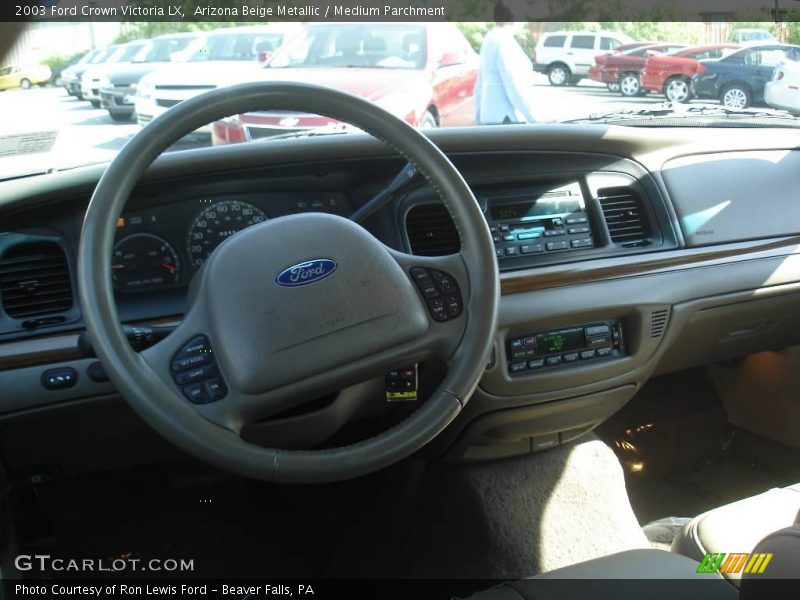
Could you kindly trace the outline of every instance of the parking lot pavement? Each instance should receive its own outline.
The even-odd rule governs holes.
[[[0,158],[0,179],[17,175],[110,160],[138,128],[134,121],[123,123],[113,122],[105,110],[93,108],[90,104],[67,95],[63,89],[50,87],[27,90],[10,90],[0,94],[0,112],[3,116],[0,135],[46,131],[57,131],[55,143],[49,152]],[[664,100],[662,96],[651,95],[629,99],[609,92],[604,85],[588,80],[582,80],[577,87],[552,87],[543,75],[533,74],[531,80],[530,97],[539,122],[567,120],[592,114],[661,104]],[[180,147],[190,147],[197,144],[186,144]]]

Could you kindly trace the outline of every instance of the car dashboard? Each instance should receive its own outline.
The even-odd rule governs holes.
[[[440,130],[429,134],[465,177],[481,206],[495,244],[502,294],[494,347],[477,391],[456,420],[425,451],[444,460],[483,460],[532,452],[567,442],[589,431],[622,407],[651,376],[794,344],[800,341],[800,218],[795,210],[800,136],[793,130],[717,130],[544,125]],[[7,182],[0,187],[0,442],[12,467],[36,463],[86,465],[85,445],[97,442],[86,430],[117,432],[102,439],[122,461],[139,461],[147,430],[125,406],[89,351],[77,343],[84,327],[76,291],[76,256],[82,218],[103,165]],[[174,325],[186,309],[193,276],[216,246],[245,226],[299,212],[320,211],[347,217],[387,186],[406,164],[381,143],[359,133],[164,154],[148,169],[118,221],[111,271],[120,322],[145,328]],[[357,398],[365,419],[401,419],[415,403],[388,403],[383,379],[311,401],[303,414],[281,415],[244,433],[254,442],[277,446],[318,447],[343,441],[334,405]],[[457,252],[464,243],[435,191],[421,182],[400,193],[362,224],[390,248],[435,257]],[[419,365],[419,403],[440,379],[447,365]],[[58,445],[51,434],[71,427],[80,434]],[[481,282],[470,282],[473,293],[481,293]]]

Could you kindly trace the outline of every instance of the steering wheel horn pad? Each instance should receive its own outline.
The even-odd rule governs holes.
[[[492,239],[480,208],[468,186],[447,158],[419,131],[362,98],[319,86],[278,82],[257,82],[221,88],[184,101],[152,121],[123,147],[103,174],[87,210],[79,246],[78,281],[83,314],[99,359],[124,398],[149,425],[185,451],[220,467],[248,477],[272,481],[311,483],[353,478],[387,466],[420,449],[454,419],[477,386],[493,342],[499,298],[499,280]],[[175,141],[204,125],[227,116],[257,110],[288,110],[318,114],[352,124],[378,138],[417,166],[448,207],[462,239],[461,252],[443,257],[412,256],[387,247],[360,226],[340,217],[318,213],[292,215],[255,225],[226,240],[211,254],[192,285],[191,303],[180,325],[170,336],[137,355],[120,329],[109,268],[118,219],[132,190],[151,162]],[[407,418],[390,429],[355,444],[312,451],[293,451],[265,448],[244,441],[238,434],[245,423],[400,366],[433,357],[447,361],[448,372],[438,389]],[[187,400],[173,381],[169,365],[181,348],[200,334],[209,338],[219,369],[227,384],[229,394],[216,402],[194,405]],[[414,266],[443,271],[455,278],[464,300],[464,313],[443,323],[433,319],[410,274]],[[293,268],[307,280],[292,279]]]

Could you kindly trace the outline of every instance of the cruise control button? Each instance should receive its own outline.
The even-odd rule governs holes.
[[[224,382],[221,378],[214,378],[204,383],[204,389],[209,399],[208,402],[213,402],[224,398],[227,394],[227,388]]]
[[[183,385],[207,379],[217,375],[217,371],[215,365],[206,365],[186,371],[180,372],[175,375],[175,382],[179,385]]]
[[[584,350],[580,352],[580,358],[583,360],[591,359],[595,357],[595,353],[596,353],[594,349],[590,349],[588,350]]]
[[[206,393],[204,384],[200,383],[193,383],[182,388],[184,396],[190,401],[195,404],[202,404],[208,402],[208,396]]]
[[[198,354],[174,360],[171,365],[171,369],[176,372],[186,370],[195,367],[212,363],[213,359],[211,352]]]
[[[561,364],[563,358],[559,355],[556,356],[552,356],[545,358],[545,362],[547,366],[552,366],[556,365]]]

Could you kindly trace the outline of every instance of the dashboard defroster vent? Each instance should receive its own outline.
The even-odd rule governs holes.
[[[631,188],[622,187],[620,188],[607,188],[598,190],[598,197],[612,242],[624,247],[641,246],[649,244],[644,208],[640,197]]]
[[[5,313],[12,318],[25,318],[69,311],[73,306],[73,296],[69,270],[64,250],[59,244],[52,242],[32,242],[15,245],[7,249],[0,257],[0,302]]]
[[[663,334],[667,325],[669,317],[669,309],[661,309],[651,312],[651,339],[659,339]]]
[[[419,204],[411,208],[406,215],[406,229],[412,254],[423,256],[440,256],[457,253],[460,249],[460,239],[454,223],[446,207],[440,203],[433,203],[429,204]]]

